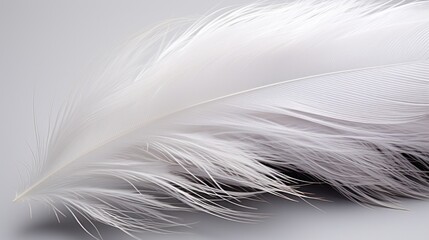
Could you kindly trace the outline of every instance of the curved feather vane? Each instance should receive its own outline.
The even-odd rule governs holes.
[[[62,205],[77,219],[95,220],[118,228],[128,234],[143,230],[162,231],[177,224],[173,211],[194,209],[237,221],[247,221],[252,214],[222,205],[218,200],[241,206],[239,199],[262,193],[269,193],[284,197],[307,197],[297,188],[304,181],[290,177],[279,169],[296,171],[310,175],[333,186],[353,200],[387,206],[398,203],[398,197],[427,198],[429,193],[429,183],[426,173],[429,154],[429,2],[375,4],[361,1],[299,1],[294,3],[273,5],[255,4],[228,11],[222,10],[189,25],[168,23],[130,40],[122,52],[109,64],[98,78],[82,83],[54,119],[45,144],[40,144],[40,155],[27,188],[15,198],[47,202],[57,213]],[[178,199],[182,205],[170,200]]]

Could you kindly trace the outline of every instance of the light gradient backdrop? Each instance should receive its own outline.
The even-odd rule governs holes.
[[[158,0],[154,1],[122,0],[114,1],[92,0],[63,1],[53,0],[26,1],[18,0],[0,0],[0,164],[0,239],[9,240],[60,240],[91,239],[75,222],[70,219],[58,224],[53,213],[43,206],[33,204],[33,215],[31,219],[27,204],[12,202],[19,185],[19,170],[25,168],[25,163],[30,161],[31,155],[26,144],[34,145],[33,119],[32,107],[34,95],[38,124],[46,123],[51,101],[58,103],[75,81],[87,75],[99,59],[103,59],[116,47],[131,36],[167,19],[182,17],[197,17],[218,8],[231,5],[238,5],[253,2],[242,0],[223,1],[215,0],[186,0],[176,1]],[[429,202],[404,200],[404,207],[408,210],[395,210],[380,208],[367,208],[343,199],[323,188],[319,189],[320,194],[326,194],[331,202],[311,201],[318,209],[306,203],[295,203],[267,196],[263,196],[268,203],[252,203],[262,213],[267,213],[271,216],[260,223],[251,225],[231,222],[203,214],[182,214],[187,220],[196,223],[183,234],[164,235],[145,233],[140,236],[144,239],[330,239],[429,239]],[[107,240],[130,239],[109,228],[102,228],[103,236]]]

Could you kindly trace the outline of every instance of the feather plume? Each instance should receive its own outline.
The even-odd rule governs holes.
[[[308,195],[298,189],[303,180],[286,175],[287,170],[306,174],[331,185],[348,197],[359,202],[396,207],[400,197],[427,198],[429,193],[429,181],[426,173],[429,156],[429,1],[402,4],[355,1],[329,1],[319,2],[306,0],[285,4],[254,4],[231,10],[221,10],[190,24],[181,22],[164,24],[130,40],[98,77],[82,83],[53,118],[45,140],[38,143],[40,153],[30,175],[28,186],[15,199],[48,203],[57,214],[66,208],[79,222],[79,218],[111,225],[130,235],[142,230],[161,231],[177,225],[173,212],[190,209],[202,211],[224,218],[240,221],[248,220],[252,215],[243,211],[220,204],[219,199],[237,205],[240,199],[263,193],[269,193],[287,198],[304,198]],[[83,229],[97,238],[99,234]],[[171,198],[183,203],[173,203]]]

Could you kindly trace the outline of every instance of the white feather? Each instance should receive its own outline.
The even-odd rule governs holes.
[[[118,228],[127,233],[144,230],[163,231],[167,227],[176,225],[173,211],[191,208],[234,220],[247,220],[250,215],[216,203],[219,198],[237,204],[239,198],[265,192],[287,197],[292,196],[305,197],[297,188],[302,181],[290,177],[278,169],[292,170],[311,175],[333,186],[352,199],[386,206],[401,197],[426,198],[429,191],[428,180],[423,167],[417,168],[416,161],[425,167],[429,160],[429,1],[404,4],[378,4],[359,1],[298,1],[290,4],[255,4],[233,10],[217,12],[194,23],[186,29],[183,24],[165,24],[131,40],[99,77],[81,85],[53,120],[46,140],[28,186],[16,199],[38,200],[51,204],[56,212],[62,205],[78,220],[79,215],[91,222],[95,220]],[[175,205],[164,197],[179,199],[184,205]],[[232,190],[226,186],[244,187],[244,191]]]

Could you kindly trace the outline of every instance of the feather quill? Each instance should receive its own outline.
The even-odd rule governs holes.
[[[53,119],[45,141],[39,144],[39,154],[26,188],[15,199],[41,201],[51,205],[57,215],[61,208],[68,210],[77,220],[98,221],[115,227],[130,235],[142,230],[161,231],[177,225],[173,211],[192,209],[239,221],[246,221],[252,214],[219,204],[218,199],[239,205],[239,199],[261,193],[269,193],[284,197],[307,197],[298,187],[303,181],[288,176],[281,169],[305,173],[333,186],[346,196],[356,201],[387,206],[398,203],[399,197],[428,198],[429,184],[426,172],[429,154],[429,1],[402,4],[355,1],[306,1],[283,4],[254,4],[231,10],[221,10],[190,24],[170,23],[159,26],[129,41],[123,50],[105,69],[99,77],[82,83]],[[96,238],[100,237],[98,231],[92,233],[84,227],[87,232]],[[180,200],[181,205],[171,202],[170,198]]]

